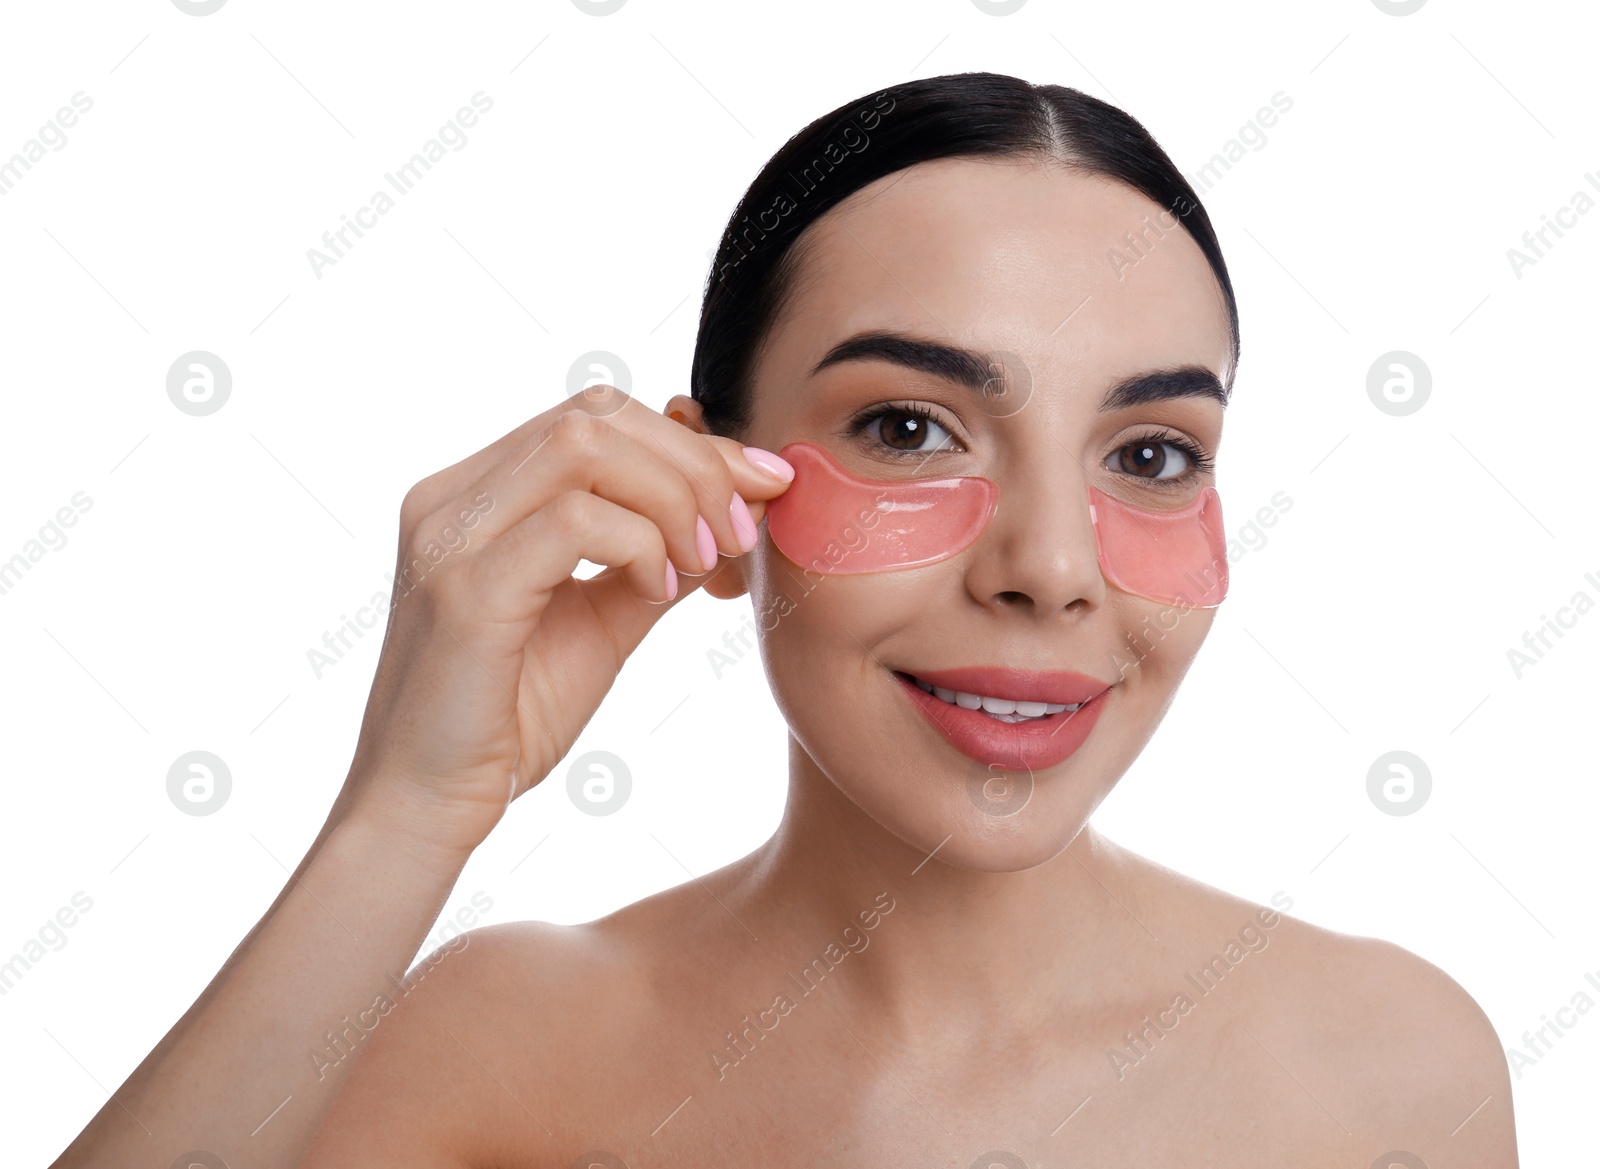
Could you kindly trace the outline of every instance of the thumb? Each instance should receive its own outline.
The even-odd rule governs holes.
[[[658,603],[642,598],[630,588],[624,575],[614,566],[580,583],[580,588],[599,618],[610,630],[623,657],[629,656],[664,614],[679,604],[697,589],[728,569],[734,558],[719,556],[717,565],[709,572],[696,576],[677,574],[678,592],[670,602]]]

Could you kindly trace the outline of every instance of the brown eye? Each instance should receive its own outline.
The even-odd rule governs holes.
[[[878,437],[888,445],[897,449],[918,450],[924,446],[927,435],[938,425],[909,414],[901,413],[886,416],[879,420],[877,431]]]
[[[859,430],[865,432],[884,447],[901,454],[929,454],[952,447],[954,436],[931,413],[922,409],[904,406],[892,406],[873,411],[857,424]]]
[[[1141,440],[1126,445],[1110,457],[1117,462],[1116,469],[1130,475],[1153,480],[1180,478],[1189,470],[1191,461],[1184,451],[1171,442]]]

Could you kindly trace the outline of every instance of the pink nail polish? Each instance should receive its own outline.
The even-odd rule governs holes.
[[[676,571],[670,560],[666,563],[665,578],[665,584],[667,595],[666,601],[674,600],[678,590],[678,581]]]
[[[730,503],[730,517],[742,552],[748,552],[753,549],[758,541],[758,534],[754,520],[745,501],[736,492]]]
[[[715,538],[704,516],[697,516],[696,531],[696,547],[700,560],[702,573],[711,571],[717,564],[718,554]]]
[[[795,473],[793,466],[786,460],[774,453],[763,449],[746,446],[742,448],[744,455],[751,464],[786,482],[793,480]]]

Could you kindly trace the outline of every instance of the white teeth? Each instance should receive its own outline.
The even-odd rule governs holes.
[[[1068,711],[1076,711],[1081,704],[1062,704],[1022,701],[986,696],[982,696],[935,686],[920,679],[913,678],[918,687],[946,702],[971,710],[981,710],[1001,721],[1018,722]]]

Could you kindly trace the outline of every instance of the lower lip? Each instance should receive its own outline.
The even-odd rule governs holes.
[[[1109,688],[1072,712],[1065,712],[1017,723],[1001,722],[980,711],[970,710],[941,700],[901,674],[893,675],[913,703],[951,745],[975,761],[1011,770],[1039,771],[1059,764],[1074,754],[1089,736],[1105,704]]]

